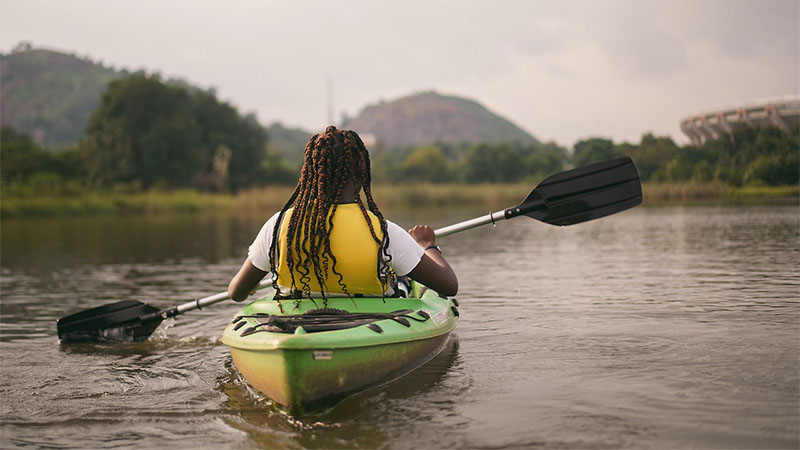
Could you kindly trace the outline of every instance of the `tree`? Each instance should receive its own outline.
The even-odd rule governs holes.
[[[574,147],[574,153],[572,157],[572,164],[577,167],[603,161],[617,157],[622,155],[616,152],[612,140],[601,138],[589,138],[591,139],[582,140],[576,143]]]
[[[164,84],[158,77],[138,73],[126,79],[112,81],[103,96],[100,105],[90,118],[86,129],[85,138],[81,145],[90,179],[98,184],[109,185],[120,182],[140,182],[145,187],[161,184],[169,186],[186,186],[200,165],[200,129],[193,113],[189,93],[184,89]]]
[[[162,82],[158,76],[138,73],[131,77],[111,82],[87,125],[85,137],[80,146],[90,179],[97,184],[108,185],[136,182],[146,188],[154,186],[181,187],[189,186],[206,189],[224,189],[219,180],[225,180],[233,190],[256,184],[261,168],[261,162],[265,155],[266,133],[253,117],[241,117],[234,107],[218,100],[212,91],[190,90],[186,87]],[[220,165],[220,151],[227,148],[224,164]],[[228,170],[227,174],[219,174],[220,166]]]
[[[410,181],[421,181],[440,182],[449,180],[448,173],[447,161],[441,149],[435,146],[425,146],[415,149],[405,160],[402,167],[405,180]]]
[[[800,153],[796,152],[794,154],[786,155],[761,155],[748,165],[745,171],[743,181],[747,184],[783,185],[796,184],[800,182]]]
[[[252,115],[241,117],[235,108],[228,104],[217,100],[213,92],[198,91],[192,96],[194,113],[200,129],[202,154],[200,172],[205,173],[212,171],[215,152],[222,146],[231,149],[228,178],[230,187],[235,191],[245,187],[254,185],[263,180],[262,162],[267,156],[266,146],[267,138],[266,132]],[[274,155],[270,164],[274,165],[278,155]],[[286,183],[285,178],[281,178],[277,183]],[[273,182],[268,178],[265,182]]]
[[[10,127],[4,126],[0,131],[0,177],[5,184],[23,180],[36,172],[44,169],[48,164],[48,154],[44,153],[40,147],[28,136],[18,132]]]
[[[295,167],[287,162],[282,156],[275,153],[268,153],[261,163],[258,176],[260,181],[266,183],[291,185],[297,183],[299,175],[299,170]]]
[[[392,152],[377,150],[379,151],[372,152],[371,161],[372,180],[381,183],[395,183],[403,181],[403,172],[401,164]]]
[[[464,174],[466,181],[474,183],[487,182],[493,183],[500,182],[511,182],[518,181],[526,175],[526,164],[520,152],[513,149],[506,144],[477,144],[469,149],[464,161]]]
[[[663,172],[668,163],[674,159],[681,151],[680,147],[668,136],[655,136],[651,133],[646,133],[642,137],[638,146],[630,146],[626,148],[624,143],[615,147],[620,154],[626,154],[632,158],[635,163],[641,178],[646,181],[658,176],[663,177]]]
[[[553,142],[549,142],[544,144],[535,144],[532,151],[526,158],[526,166],[531,178],[538,180],[555,173],[562,171],[567,160],[566,150]]]

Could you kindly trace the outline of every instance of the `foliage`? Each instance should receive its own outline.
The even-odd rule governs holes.
[[[232,106],[218,101],[213,92],[195,90],[191,91],[179,86],[163,83],[158,76],[138,73],[131,77],[111,82],[98,108],[91,116],[80,146],[90,180],[94,183],[105,186],[120,183],[138,182],[145,188],[157,186],[214,189],[229,187],[234,190],[253,185],[259,181],[259,172],[266,143],[266,133],[253,117],[241,117]]]
[[[526,172],[530,174],[527,178],[536,181],[543,179],[547,176],[564,170],[564,166],[568,159],[566,149],[552,142],[542,144],[534,145],[533,149],[526,158],[525,163]]]
[[[302,162],[306,144],[313,133],[299,128],[290,128],[276,122],[267,127],[267,132],[269,136],[268,151],[284,158],[291,164],[299,166]]]
[[[32,195],[45,191],[52,192],[74,193],[82,189],[80,180],[85,174],[77,149],[68,149],[58,153],[53,153],[45,151],[40,147],[28,136],[8,127],[1,127],[0,132],[0,181],[3,185],[3,194]]]
[[[537,143],[525,145],[513,143],[484,143],[471,145],[462,143],[440,143],[409,148],[397,148],[391,151],[383,150],[374,151],[372,158],[373,178],[380,183],[418,182],[422,181],[431,183],[454,182],[479,183],[512,183],[524,180],[537,181],[550,174],[563,170],[564,164],[568,159],[566,150],[551,142],[545,144]]]
[[[435,146],[424,146],[418,148],[406,158],[402,166],[403,178],[407,181],[423,181],[440,182],[449,181],[448,167],[448,163],[441,149]]]
[[[679,146],[669,137],[659,137],[655,136],[651,133],[646,133],[642,137],[638,146],[624,144],[617,146],[621,156],[623,154],[631,156],[635,163],[641,177],[646,180],[655,179],[666,179],[665,171],[667,166],[681,151]]]
[[[744,172],[743,183],[746,185],[783,185],[796,184],[798,181],[798,167],[800,167],[800,155],[796,152],[792,154],[776,155],[760,155],[749,164]]]
[[[471,183],[492,182],[499,182],[503,181],[512,182],[517,181],[524,176],[524,159],[520,152],[505,144],[494,146],[487,144],[479,144],[472,147],[468,153],[464,162],[464,176],[466,181]]]
[[[732,135],[709,141],[698,147],[692,146],[679,147],[670,137],[658,137],[649,133],[644,135],[638,145],[626,143],[614,144],[608,139],[593,138],[576,143],[571,162],[575,167],[623,155],[631,156],[635,163],[643,180],[657,182],[690,182],[698,183],[717,182],[733,186],[754,185],[766,185],[771,186],[800,184],[800,127],[788,132],[776,127],[756,127],[740,125],[734,129]]]
[[[586,165],[614,158],[620,156],[611,140],[603,138],[591,138],[589,139],[580,141],[575,144],[572,159],[573,164],[577,167]]]
[[[269,152],[267,154],[261,163],[259,174],[259,179],[265,183],[283,185],[293,185],[297,183],[299,178],[299,172],[298,168],[284,159],[281,155]]]
[[[375,182],[392,184],[402,182],[404,176],[401,166],[402,163],[397,156],[390,152],[377,150],[371,152],[371,166],[372,178]]]

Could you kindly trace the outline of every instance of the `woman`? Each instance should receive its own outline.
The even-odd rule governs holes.
[[[457,294],[458,282],[454,272],[436,245],[434,231],[428,226],[416,226],[407,232],[392,222],[385,219],[372,198],[369,154],[359,136],[355,132],[328,126],[324,133],[314,135],[306,145],[300,179],[294,192],[283,208],[266,222],[250,247],[248,257],[229,285],[228,294],[236,301],[244,300],[268,273],[272,274],[273,284],[281,296],[291,298],[326,298],[330,294],[348,295],[396,295],[397,277],[406,275],[443,295],[451,296]],[[362,189],[366,200],[366,207],[361,196]]]

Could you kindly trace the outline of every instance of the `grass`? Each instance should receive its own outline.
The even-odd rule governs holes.
[[[692,204],[710,202],[735,202],[743,200],[762,201],[767,201],[778,198],[797,198],[800,194],[800,185],[782,186],[753,186],[737,187],[719,183],[643,183],[643,205],[652,205],[673,204],[677,203]]]
[[[21,216],[101,215],[106,214],[150,214],[172,212],[184,212],[223,207],[229,202],[225,195],[201,193],[189,190],[168,192],[148,192],[128,194],[120,193],[91,193],[75,196],[61,196],[55,195],[31,197],[3,197],[0,203],[0,214],[3,218]]]
[[[502,208],[514,205],[522,201],[532,188],[531,185],[518,183],[512,184],[443,184],[419,183],[417,184],[393,185],[381,185],[373,187],[373,194],[378,204],[393,207],[481,205],[489,208]]]
[[[3,195],[0,201],[0,218],[19,217],[131,214],[165,214],[175,212],[214,211],[227,210],[243,214],[264,214],[280,209],[294,188],[286,186],[272,186],[243,191],[234,195],[197,192],[192,190],[152,191],[133,193],[112,192],[104,193],[87,193],[69,196],[52,194],[32,197],[22,197]],[[378,205],[395,208],[404,207],[478,205],[494,210],[512,206],[523,200],[534,186],[526,184],[483,184],[479,185],[418,183],[401,185],[378,185],[372,189]],[[765,201],[777,198],[800,198],[800,186],[758,186],[734,187],[722,184],[668,183],[657,184],[647,183],[643,185],[644,205],[689,204],[709,202]]]

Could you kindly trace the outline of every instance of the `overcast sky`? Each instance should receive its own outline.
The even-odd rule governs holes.
[[[244,112],[254,112],[264,125],[277,121],[315,131],[326,125],[328,115],[327,80],[332,80],[334,118],[355,114],[366,105],[428,90],[475,99],[539,138],[571,147],[578,139],[597,135],[636,143],[644,132],[670,136],[682,143],[689,141],[679,130],[679,118],[697,112],[768,97],[800,94],[800,0],[723,0],[423,1],[296,1],[0,0],[0,48],[5,54],[24,39],[35,46],[74,52],[117,68],[144,69],[216,89],[220,98],[230,102]]]

